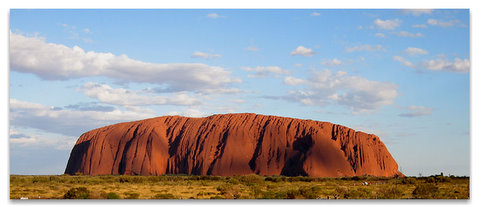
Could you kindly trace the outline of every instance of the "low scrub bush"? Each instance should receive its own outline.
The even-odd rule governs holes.
[[[377,198],[380,199],[397,199],[401,197],[402,197],[402,190],[399,188],[395,186],[388,186],[381,188],[377,193]]]
[[[217,191],[219,191],[221,195],[222,195],[227,199],[236,199],[240,198],[241,191],[239,185],[234,185],[227,183],[225,184],[223,184],[217,187]]]
[[[283,182],[287,180],[287,177],[283,176],[273,176],[271,177],[267,177],[266,176],[265,181],[276,182]]]
[[[155,199],[177,199],[173,194],[167,193],[159,193],[161,194],[157,194],[152,198]]]
[[[90,193],[89,195],[90,191],[85,187],[79,187],[75,188],[72,188],[65,193],[64,195],[64,199],[89,199]]]
[[[406,177],[408,178],[403,178],[401,182],[401,184],[416,184],[416,179],[411,177]]]
[[[417,199],[432,199],[437,197],[438,191],[438,187],[434,184],[429,183],[427,184],[421,184],[416,186],[412,193],[413,197]]]
[[[371,191],[365,188],[357,188],[355,189],[351,189],[347,190],[347,192],[342,196],[346,199],[366,199],[370,197],[371,197]]]
[[[239,181],[243,183],[244,184],[249,185],[256,184],[260,184],[264,183],[264,179],[266,179],[262,176],[257,175],[253,174],[251,174],[249,175],[241,176],[237,177]]]
[[[121,199],[119,195],[118,194],[114,192],[110,192],[109,194],[108,192],[106,199]]]

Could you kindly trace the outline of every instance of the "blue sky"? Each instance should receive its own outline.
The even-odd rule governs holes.
[[[70,152],[76,140],[83,132],[109,124],[166,115],[203,116],[220,113],[247,112],[332,122],[377,135],[382,139],[405,175],[424,175],[439,174],[470,175],[470,31],[469,10],[329,10],[318,9],[288,10],[196,10],[10,10],[10,174],[62,174]]]

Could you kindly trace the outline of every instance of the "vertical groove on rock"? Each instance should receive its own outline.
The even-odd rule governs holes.
[[[256,161],[258,157],[260,152],[261,152],[261,148],[263,143],[264,136],[266,128],[269,125],[270,121],[271,120],[267,120],[264,124],[260,132],[257,143],[256,142],[256,147],[252,157],[249,162],[249,166],[252,171],[255,171],[256,167]]]

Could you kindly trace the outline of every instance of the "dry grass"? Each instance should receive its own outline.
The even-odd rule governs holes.
[[[160,176],[27,176],[10,175],[10,199],[18,199],[25,197],[32,199],[63,199],[65,194],[73,188],[85,187],[89,192],[88,198],[93,199],[119,198],[124,199],[256,199],[287,199],[291,198],[300,199],[334,199],[335,195],[339,199],[406,199],[427,197],[438,199],[469,199],[469,177],[461,177],[395,178],[358,177],[348,178],[320,178],[298,177],[266,177],[254,175],[227,177],[197,176],[174,176],[170,175]],[[420,189],[414,194],[414,190],[424,184],[428,184],[436,190],[428,191],[423,196],[418,194]],[[370,185],[362,185],[366,181]]]

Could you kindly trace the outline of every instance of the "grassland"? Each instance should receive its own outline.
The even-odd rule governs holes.
[[[10,175],[10,199],[26,198],[31,199],[161,199],[469,199],[469,177],[444,176],[393,178],[369,177],[321,178],[303,177],[290,177],[278,176],[268,177],[253,175],[226,177],[210,176],[195,176],[175,175],[153,176],[85,176],[81,175],[75,176],[62,175],[56,176],[32,176]]]

